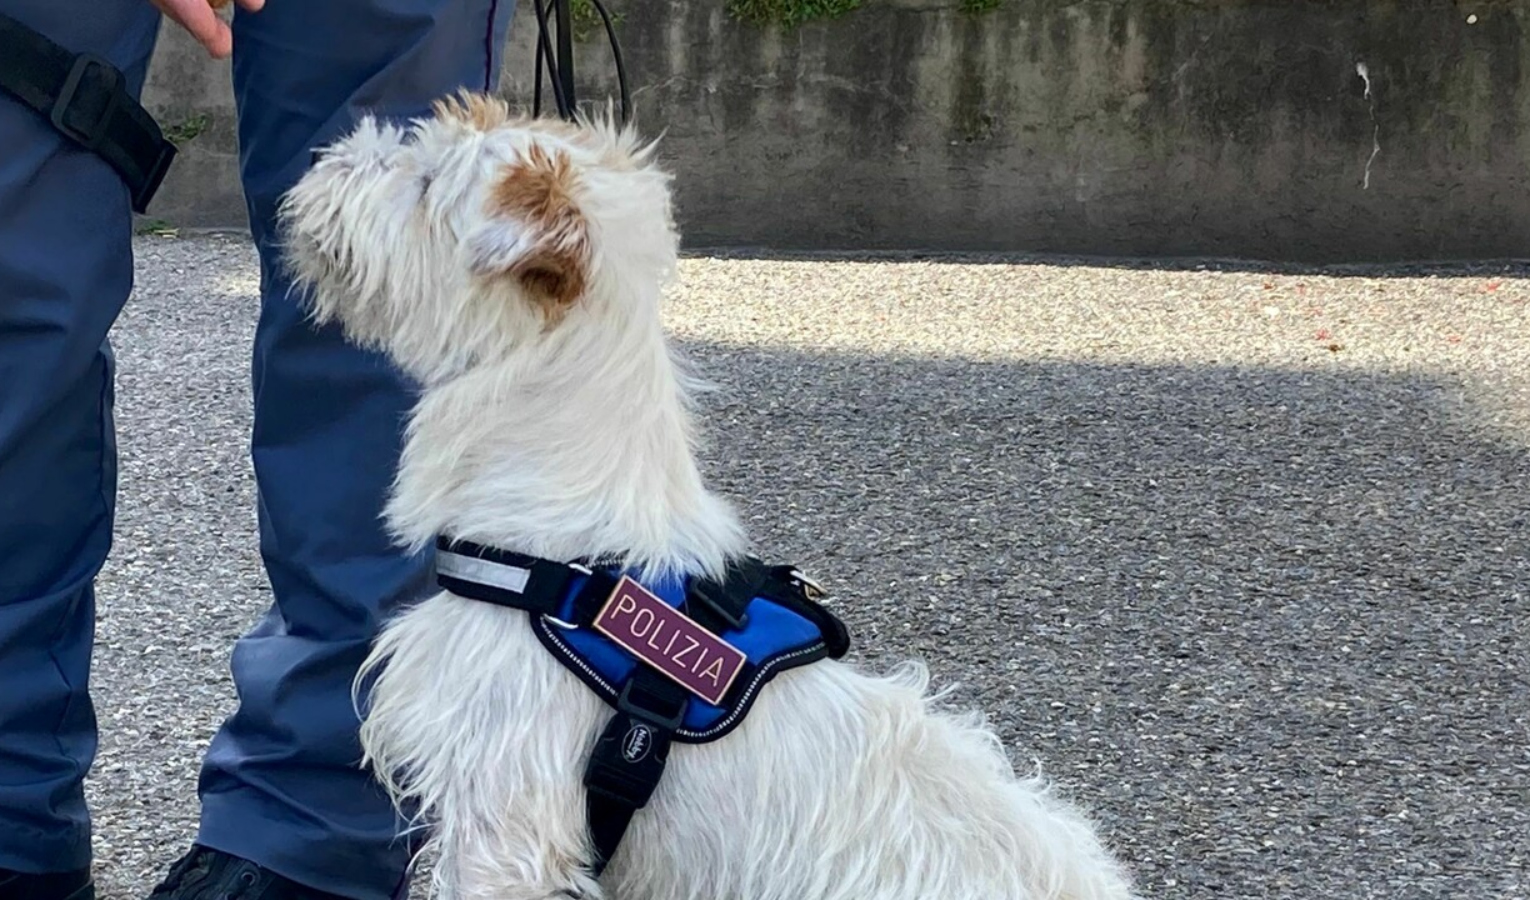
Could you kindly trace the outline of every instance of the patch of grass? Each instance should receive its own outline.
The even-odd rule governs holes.
[[[960,0],[960,8],[965,12],[969,14],[977,15],[993,11],[1001,6],[1004,0]]]
[[[862,0],[729,0],[729,10],[737,18],[758,25],[776,24],[791,29],[810,21],[837,18],[860,7]]]
[[[586,42],[596,36],[603,36],[605,31],[604,21],[591,0],[570,0],[570,15],[574,40],[581,42]],[[622,14],[610,8],[610,3],[602,0],[611,19],[613,29],[619,29],[624,18]]]
[[[166,140],[179,147],[192,140],[204,132],[210,123],[210,117],[206,114],[198,114],[164,130]]]
[[[142,220],[135,228],[135,234],[142,236],[171,237],[177,236],[178,230],[167,221],[155,218]]]

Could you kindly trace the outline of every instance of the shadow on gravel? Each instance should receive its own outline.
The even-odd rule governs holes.
[[[705,398],[708,475],[745,510],[764,554],[806,565],[829,585],[857,638],[857,655],[886,663],[911,651],[929,657],[939,683],[962,682],[957,699],[991,713],[1022,767],[1034,758],[1095,810],[1152,897],[1500,897],[1524,895],[1530,810],[1530,464],[1528,449],[1474,430],[1455,384],[1349,373],[869,358],[688,343],[684,349],[724,391]]]
[[[779,250],[770,248],[686,246],[684,254],[692,258],[769,261],[856,262],[921,262],[969,265],[1036,265],[1166,272],[1212,271],[1280,276],[1390,278],[1437,278],[1530,277],[1530,260],[1425,261],[1380,263],[1322,264],[1201,257],[1165,258],[1096,257],[1058,254],[970,253],[904,250],[892,251]]]

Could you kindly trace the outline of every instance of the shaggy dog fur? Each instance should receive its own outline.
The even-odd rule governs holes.
[[[618,557],[639,573],[719,574],[727,558],[748,551],[744,529],[728,504],[705,488],[693,455],[692,384],[678,365],[661,324],[661,292],[678,258],[668,179],[630,132],[601,121],[572,124],[514,118],[495,98],[464,93],[404,129],[368,120],[329,149],[285,199],[283,221],[293,273],[312,293],[316,321],[338,321],[353,342],[382,350],[422,384],[386,517],[400,544],[419,551],[442,534],[549,558]],[[911,663],[880,677],[831,660],[786,672],[767,686],[742,727],[716,743],[673,746],[667,774],[601,879],[591,877],[582,779],[583,763],[611,710],[538,644],[525,614],[441,592],[388,620],[358,681],[365,762],[431,839],[435,886],[452,900],[614,896],[629,900],[1105,900],[1130,897],[1127,878],[1084,816],[1034,778],[1017,778],[996,736],[975,717],[936,709],[923,667]]]

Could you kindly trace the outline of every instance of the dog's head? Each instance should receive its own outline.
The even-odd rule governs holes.
[[[632,133],[605,122],[566,123],[513,117],[502,100],[466,93],[436,103],[433,115],[401,127],[366,119],[349,135],[322,151],[312,168],[284,197],[280,215],[283,240],[295,283],[309,290],[318,322],[338,321],[352,341],[386,350],[405,370],[428,383],[547,340],[573,317],[631,318],[657,315],[658,288],[673,269],[678,240],[672,223],[668,176],[651,163],[652,145],[641,147]]]

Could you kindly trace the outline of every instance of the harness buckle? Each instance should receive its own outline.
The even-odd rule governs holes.
[[[664,774],[673,733],[680,725],[687,702],[682,691],[672,688],[657,675],[640,670],[627,681],[618,703],[619,712],[611,718],[595,744],[585,770],[583,782],[587,790],[587,804],[590,823],[601,858],[606,861],[614,851],[635,810],[645,807]],[[667,703],[678,707],[679,712],[673,715],[664,710],[656,710],[650,703],[660,705]],[[640,681],[649,683],[638,694],[633,689]]]
[[[662,697],[651,691],[644,691],[642,695],[635,698],[634,691],[639,679],[635,675],[627,680],[617,700],[618,710],[670,732],[677,731],[683,722],[687,703],[684,695],[678,695],[678,700]],[[670,701],[665,709],[656,709],[652,706],[644,704],[650,701],[657,705],[666,704],[666,700]]]
[[[102,145],[109,125],[119,110],[122,93],[118,90],[122,81],[121,72],[106,59],[91,53],[81,53],[75,59],[68,75],[50,111],[50,119],[56,128],[91,151],[98,151]],[[68,113],[91,67],[99,67],[105,74],[107,86],[105,107],[95,121],[83,129],[68,122]],[[166,167],[169,162],[161,160]]]

